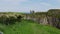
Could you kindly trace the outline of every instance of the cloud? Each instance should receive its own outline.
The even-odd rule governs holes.
[[[45,2],[41,2],[40,4],[46,6],[53,6],[50,4]]]
[[[60,3],[60,0],[55,0],[55,2]]]
[[[27,2],[29,0],[0,0],[0,6],[5,6],[3,7],[8,6],[6,7],[13,6],[11,7],[16,6],[17,6],[21,4],[21,2]]]
[[[27,2],[29,0],[0,0],[0,3],[3,4],[8,4],[6,5],[10,4],[12,5],[15,4],[20,4],[22,2]]]
[[[56,0],[56,1],[60,1],[60,0]]]
[[[24,11],[22,12],[26,11],[26,12],[30,10],[41,11],[39,10],[43,11],[41,10],[46,10],[52,8],[58,8],[60,6],[56,6],[60,4],[55,5],[55,3],[57,3],[57,0],[56,1],[56,2],[52,2],[56,0],[49,0],[51,1],[45,0],[0,0],[0,11]]]
[[[28,0],[0,0],[1,1],[12,2],[24,2]]]

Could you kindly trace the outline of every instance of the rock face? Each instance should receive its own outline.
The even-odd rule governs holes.
[[[48,11],[48,16],[47,14],[48,18],[47,16],[48,20],[48,24],[49,24],[58,28],[60,28],[60,9],[52,9]]]
[[[47,20],[49,25],[59,28],[60,28],[60,18],[52,17],[48,17]]]
[[[41,18],[37,19],[38,23],[40,24],[44,24],[44,25],[48,24],[47,17],[43,17],[45,18]]]
[[[60,9],[51,9],[49,10],[47,11],[49,12],[42,12],[38,13],[40,12],[33,14],[32,13],[32,17],[28,15],[29,16],[25,19],[31,19],[29,20],[37,21],[39,23],[37,24],[42,24],[47,25],[48,24],[52,26],[54,26],[58,28],[60,28]]]

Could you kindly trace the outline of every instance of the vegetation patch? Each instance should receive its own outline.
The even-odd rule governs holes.
[[[33,21],[25,20],[20,21],[22,22],[16,22],[16,23],[12,25],[7,25],[9,26],[1,24],[0,27],[0,31],[1,31],[5,34],[60,34],[60,30],[54,27],[44,25],[38,24]]]
[[[14,24],[16,22],[20,22],[22,17],[20,14],[7,14],[3,13],[1,14],[0,15],[0,23],[8,25],[10,24]]]

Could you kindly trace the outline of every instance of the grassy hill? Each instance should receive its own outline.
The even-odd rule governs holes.
[[[16,22],[16,24],[10,25],[6,26],[8,25],[4,25],[0,24],[0,31],[1,31],[5,34],[60,34],[60,30],[54,27],[43,25],[38,24],[30,20],[23,20],[19,23]]]

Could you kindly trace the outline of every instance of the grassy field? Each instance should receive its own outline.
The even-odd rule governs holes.
[[[23,20],[19,23],[16,22],[16,24],[5,26],[7,25],[4,25],[0,24],[0,31],[1,31],[5,34],[60,34],[60,30],[54,27],[43,25],[41,25],[29,20]]]

